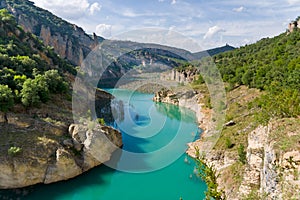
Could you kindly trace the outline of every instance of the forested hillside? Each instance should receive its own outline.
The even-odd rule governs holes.
[[[210,154],[206,158],[207,165],[213,168],[219,185],[219,189],[224,191],[228,199],[263,199],[299,199],[300,184],[300,164],[300,136],[299,132],[300,126],[300,57],[299,53],[300,45],[300,30],[296,28],[291,32],[283,33],[273,38],[265,38],[253,44],[244,46],[232,51],[219,54],[207,60],[215,63],[220,71],[227,90],[226,121],[222,128],[221,135]],[[209,110],[211,107],[208,92],[202,102]],[[200,75],[198,80],[193,83],[194,88],[202,88],[199,84],[205,82]],[[200,141],[197,145],[205,145],[205,139]]]
[[[299,53],[300,45],[300,31],[296,30],[289,34],[283,33],[280,35],[273,38],[266,38],[261,40],[254,44],[244,46],[236,50],[214,56],[214,61],[216,62],[219,69],[225,82],[229,83],[229,89],[232,89],[238,86],[243,85],[262,90],[267,91],[267,94],[262,96],[258,103],[262,110],[263,118],[261,119],[268,120],[272,117],[297,117],[300,113],[300,57]]]
[[[51,47],[45,47],[41,41],[35,36],[29,33],[24,32],[22,28],[18,26],[13,16],[9,14],[7,10],[3,9],[0,12],[0,77],[0,97],[1,111],[7,112],[13,105],[13,103],[21,103],[25,106],[37,106],[42,102],[47,102],[50,98],[50,93],[60,93],[68,91],[69,87],[63,76],[63,72],[76,73],[74,67],[67,62],[63,60],[55,53]]]

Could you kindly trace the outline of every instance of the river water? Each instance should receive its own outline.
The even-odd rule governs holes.
[[[48,185],[39,185],[30,187],[26,190],[27,196],[22,196],[24,191],[20,191],[20,194],[13,194],[12,199],[18,198],[32,200],[155,200],[153,199],[166,200],[199,200],[204,199],[204,193],[206,189],[205,183],[197,177],[197,173],[195,162],[184,154],[186,147],[186,143],[197,139],[200,133],[197,126],[195,114],[190,110],[172,105],[160,103],[154,103],[152,100],[153,95],[133,92],[126,90],[114,89],[109,91],[115,96],[117,101],[122,100],[122,112],[115,112],[115,116],[116,122],[110,124],[122,132],[124,146],[122,151],[115,155],[117,162],[108,165],[114,166],[117,170],[104,165],[95,168],[73,179]]]

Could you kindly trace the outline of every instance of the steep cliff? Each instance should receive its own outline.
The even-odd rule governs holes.
[[[22,115],[11,115],[9,118],[9,126],[1,126],[1,130],[5,130],[2,134],[4,138],[10,137],[11,139],[7,141],[1,141],[0,185],[0,189],[17,188],[33,185],[39,183],[43,183],[47,184],[72,178],[79,175],[88,170],[104,162],[109,160],[113,152],[118,148],[122,146],[122,141],[121,134],[116,130],[110,127],[95,125],[94,129],[89,128],[85,125],[72,124],[69,128],[69,133],[62,127],[40,121],[27,120],[28,125],[35,123],[34,131],[29,128],[20,128],[18,124],[25,123]],[[7,153],[6,147],[10,145],[9,143],[13,143],[17,147],[22,150],[17,153]],[[21,137],[18,139],[12,139],[12,137]],[[41,130],[43,126],[45,130]]]
[[[150,65],[152,69],[157,69],[157,66],[177,67],[183,62],[199,59],[206,56],[211,56],[225,51],[229,51],[235,48],[228,46],[222,47],[196,53],[192,53],[186,50],[177,48],[155,44],[140,43],[129,41],[105,40],[95,34],[89,35],[81,28],[62,19],[54,15],[48,11],[37,7],[31,2],[27,0],[4,0],[0,2],[0,8],[6,8],[14,15],[19,25],[21,25],[25,31],[32,33],[42,39],[45,45],[52,47],[57,54],[62,58],[70,61],[74,65],[80,66],[83,61],[96,46],[100,44],[104,51],[101,56],[101,62],[103,66],[97,66],[97,69],[88,69],[89,73],[94,73],[92,77],[97,77],[97,81],[101,76],[100,86],[105,87],[113,87],[116,82],[127,72],[138,66],[143,70],[148,70]],[[102,70],[107,67],[105,71]]]
[[[248,89],[244,86],[236,89],[227,94],[229,102],[228,107],[228,114],[233,116],[232,112],[237,112],[238,117],[231,118],[231,123],[224,124],[224,131],[216,145],[205,157],[207,164],[215,169],[218,176],[217,181],[219,188],[225,192],[227,199],[270,199],[300,199],[300,161],[299,163],[300,156],[299,145],[300,139],[299,130],[300,122],[299,118],[281,119],[273,120],[266,126],[256,124],[251,113],[244,107],[256,97],[261,94],[255,89]],[[192,157],[196,157],[196,149],[201,149],[206,146],[209,141],[206,140],[207,133],[211,128],[210,109],[206,108],[203,103],[204,93],[190,91],[183,93],[181,89],[173,89],[173,91],[164,89],[155,94],[154,101],[169,103],[190,108],[196,112],[200,127],[205,130],[200,139],[192,143],[188,144],[187,154]],[[238,143],[245,140],[245,164],[242,164],[241,159],[237,150]],[[182,95],[190,93],[194,95]]]
[[[36,7],[32,2],[25,0],[4,0],[6,1],[1,1],[0,8],[5,8],[9,10],[15,17],[19,25],[21,25],[25,31],[32,33],[40,37],[43,41],[46,46],[50,46],[54,48],[55,52],[63,58],[68,59],[72,64],[76,65],[80,65],[85,56],[87,56],[89,52],[101,42],[104,39],[96,35],[90,36],[85,33],[83,29],[73,24],[71,24],[60,18],[43,9]]]
[[[239,189],[239,196],[241,197],[249,195],[253,192],[253,188],[257,188],[257,194],[259,194],[262,199],[300,199],[300,179],[299,175],[300,169],[300,162],[299,140],[299,136],[296,129],[299,125],[299,119],[282,119],[270,122],[267,126],[260,126],[258,127],[248,135],[247,160],[248,165],[246,167],[241,185]],[[278,138],[278,134],[282,135],[282,138]],[[285,130],[280,129],[284,126]]]
[[[88,84],[84,84],[78,76],[76,86],[83,89],[85,93],[75,94],[73,97],[77,97],[96,108],[97,112],[93,113],[89,112],[89,107],[81,107],[81,122],[74,123],[72,108],[72,91],[71,84],[75,81],[74,72],[74,67],[66,61],[61,59],[53,50],[47,47],[32,34],[24,31],[16,22],[13,16],[9,14],[7,10],[0,9],[0,44],[1,48],[0,77],[0,151],[0,189],[15,188],[23,187],[39,183],[51,183],[72,178],[110,159],[114,150],[122,145],[121,134],[112,128],[100,125],[94,120],[96,116],[105,118],[107,123],[112,117],[110,102],[113,96],[99,89],[95,89]],[[80,104],[74,106],[80,108]]]

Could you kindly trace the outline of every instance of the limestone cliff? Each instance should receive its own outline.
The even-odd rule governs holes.
[[[152,99],[156,102],[159,102],[168,103],[176,105],[187,108],[195,112],[198,122],[199,123],[203,123],[203,121],[206,116],[201,112],[202,108],[203,105],[199,103],[199,99],[203,96],[195,91],[189,91],[191,90],[178,92],[177,93],[168,89],[161,89],[160,91],[156,92],[154,98]]]
[[[288,28],[288,32],[290,33],[294,31],[295,29],[300,28],[300,19],[293,21],[289,23]]]
[[[32,33],[42,39],[45,45],[45,46],[49,46],[54,48],[55,52],[65,59],[69,60],[72,64],[76,65],[80,65],[84,58],[94,48],[98,45],[98,42],[104,39],[95,35],[91,36],[86,34],[83,29],[73,24],[71,24],[47,11],[37,7],[30,1],[11,1],[7,0],[5,1],[1,1],[0,8],[7,8],[15,17],[19,25],[21,25],[26,32]]]
[[[19,141],[16,139],[7,141],[7,145],[3,145],[1,148],[2,151],[10,147],[10,142],[14,142],[14,146],[21,147],[22,152],[13,154],[2,153],[0,167],[0,189],[18,188],[41,183],[46,184],[69,179],[79,175],[84,172],[109,160],[113,152],[118,148],[122,146],[122,141],[121,134],[116,130],[110,127],[96,125],[92,129],[87,127],[87,124],[83,125],[74,124],[70,125],[68,134],[63,129],[55,134],[55,127],[48,126],[43,134],[39,126],[46,126],[41,121],[38,125],[36,121],[36,126],[39,130],[35,133],[25,132],[18,134],[26,134],[18,136],[26,140]],[[8,127],[1,126],[1,130],[9,131],[2,134],[6,134],[15,135],[10,130],[21,131],[17,128],[11,122]],[[18,118],[20,122],[21,117],[13,116]],[[31,135],[31,138],[25,135]],[[9,121],[12,122],[11,116]]]
[[[258,188],[258,193],[262,199],[300,199],[300,179],[299,175],[300,169],[300,156],[299,145],[292,148],[287,148],[287,149],[277,146],[282,142],[274,138],[274,134],[276,134],[278,128],[277,124],[282,124],[281,120],[276,120],[269,123],[268,126],[260,126],[250,133],[248,137],[247,158],[247,166],[243,175],[243,179],[239,191],[239,198],[249,195],[254,187]],[[286,137],[291,140],[292,135]],[[289,134],[287,130],[285,134]],[[289,121],[289,119],[283,119]]]
[[[161,74],[160,78],[163,80],[175,81],[179,83],[187,84],[192,82],[198,78],[198,74],[199,74],[198,70],[195,68],[193,69],[185,69],[181,70],[177,69],[174,69],[170,71],[167,71]]]
[[[299,132],[300,120],[296,118],[286,119],[273,120],[266,126],[258,126],[248,133],[249,125],[241,130],[237,129],[239,133],[232,132],[231,135],[239,135],[244,132],[247,133],[246,160],[245,166],[241,164],[237,152],[230,149],[213,149],[205,158],[206,162],[215,169],[218,176],[217,181],[220,190],[224,190],[227,198],[236,200],[245,199],[251,196],[256,199],[268,200],[283,199],[300,199],[300,153],[299,149],[300,141]],[[199,149],[206,145],[206,133],[210,128],[210,114],[204,106],[199,103],[204,96],[200,94],[183,96],[181,91],[177,92],[168,90],[161,90],[155,94],[154,101],[169,103],[182,106],[189,107],[197,113],[198,120],[204,132],[201,139],[192,143],[188,144],[187,154],[195,158],[195,148]],[[239,103],[254,96],[250,90],[245,91],[240,89],[240,97],[231,96],[229,101],[238,99]]]

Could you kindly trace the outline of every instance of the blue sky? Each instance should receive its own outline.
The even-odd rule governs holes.
[[[300,0],[265,0],[257,1],[253,0],[249,1],[243,0],[149,0],[125,0],[127,1],[118,0],[32,0],[38,6],[48,10],[70,22],[74,23],[80,26],[88,33],[96,32],[95,33],[106,38],[110,38],[128,31],[133,31],[138,29],[153,28],[157,28],[179,33],[185,37],[193,39],[202,49],[206,49],[223,45],[227,43],[236,47],[255,42],[264,37],[271,37],[279,34],[285,31],[289,22],[300,15]],[[193,51],[200,50],[190,45],[186,45],[186,49]]]

